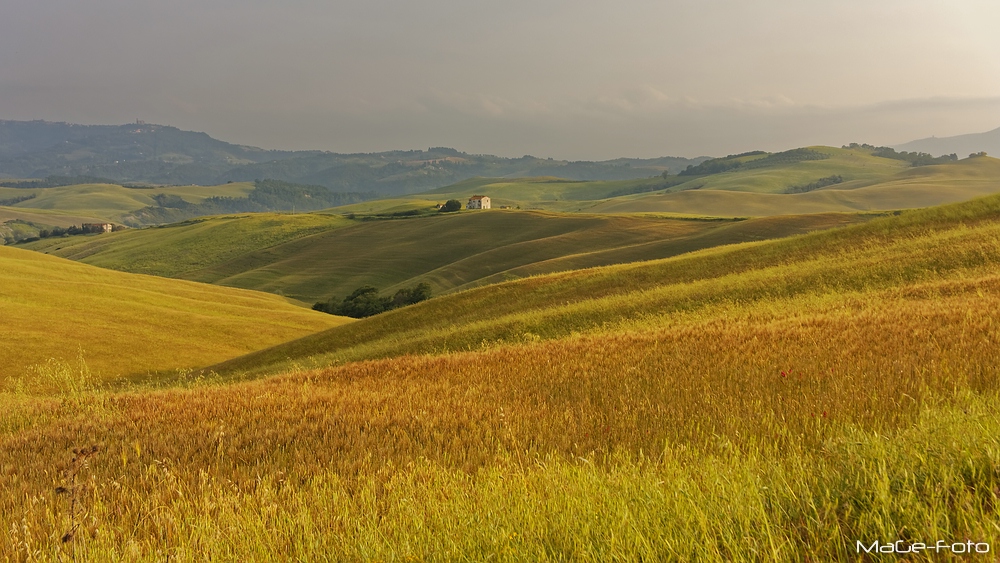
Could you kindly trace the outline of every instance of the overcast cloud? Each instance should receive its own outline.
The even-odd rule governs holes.
[[[298,149],[314,148],[346,152],[450,146],[470,152],[590,159],[636,156],[724,154],[754,149],[775,150],[810,144],[899,143],[918,138],[985,131],[1000,126],[1000,4],[993,0],[904,0],[816,2],[810,0],[597,2],[589,0],[428,1],[372,0],[361,2],[294,0],[281,3],[259,0],[6,0],[0,8],[0,119],[40,119],[86,123],[123,123],[137,119],[203,131],[225,140],[269,148]]]

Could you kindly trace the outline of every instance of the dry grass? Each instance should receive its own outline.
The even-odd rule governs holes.
[[[0,248],[0,390],[16,385],[29,388],[44,384],[42,374],[87,369],[96,381],[108,381],[131,375],[196,368],[340,324],[348,320],[322,314],[291,304],[278,296],[190,282],[115,272],[9,247]]]
[[[1000,443],[997,439],[1000,279],[922,284],[888,292],[767,301],[725,317],[516,346],[487,347],[483,351],[363,362],[223,387],[198,385],[158,392],[80,393],[45,399],[3,396],[0,485],[8,554],[55,556],[70,549],[53,540],[65,531],[65,508],[52,492],[67,451],[82,443],[102,446],[92,460],[92,494],[76,548],[98,558],[272,558],[288,552],[301,559],[397,560],[501,557],[508,560],[664,557],[755,560],[848,558],[853,539],[933,536],[997,540]]]

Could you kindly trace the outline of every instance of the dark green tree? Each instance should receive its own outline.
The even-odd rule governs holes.
[[[334,297],[325,302],[316,302],[311,309],[331,314],[360,318],[372,316],[390,310],[419,302],[431,298],[431,286],[424,281],[412,287],[400,289],[394,294],[392,298],[379,296],[378,291],[374,286],[366,285],[358,288],[347,297],[340,301]]]
[[[417,303],[421,301],[429,299],[431,295],[431,288],[429,284],[424,281],[412,287],[400,289],[394,295],[392,299],[392,306],[395,308]]]
[[[441,207],[440,212],[450,212],[459,211],[462,207],[461,201],[454,199],[450,199]]]
[[[357,318],[362,318],[374,315],[385,311],[391,308],[391,299],[386,297],[379,297],[377,288],[369,285],[365,285],[355,290],[352,294],[345,298],[335,312],[337,314]]]

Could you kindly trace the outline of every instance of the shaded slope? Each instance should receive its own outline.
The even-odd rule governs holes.
[[[525,275],[666,257],[714,245],[771,238],[867,219],[856,215],[798,217],[780,221],[759,220],[742,225],[737,221],[696,220],[645,216],[622,216],[503,211],[466,212],[398,220],[358,221],[323,214],[225,216],[162,227],[97,236],[41,241],[25,246],[102,267],[274,292],[312,303],[335,296],[343,297],[366,283],[390,291],[424,281],[430,283],[435,294]]]

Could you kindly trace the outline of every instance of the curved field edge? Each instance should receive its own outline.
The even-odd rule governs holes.
[[[292,304],[279,296],[177,280],[116,272],[24,250],[0,246],[0,379],[5,387],[17,384],[32,388],[48,378],[53,385],[67,369],[77,374],[68,378],[67,383],[84,376],[95,381],[107,381],[136,374],[191,369],[343,323],[349,320],[311,311]]]
[[[209,368],[216,373],[238,376],[272,373],[294,366],[320,367],[332,363],[407,354],[432,353],[476,348],[490,342],[520,342],[561,337],[647,317],[661,318],[691,311],[712,315],[712,307],[751,304],[759,300],[889,289],[930,280],[990,274],[1000,262],[1000,196],[992,196],[963,203],[906,212],[859,225],[779,240],[719,247],[668,259],[539,276],[469,290],[380,315],[257,352]]]

